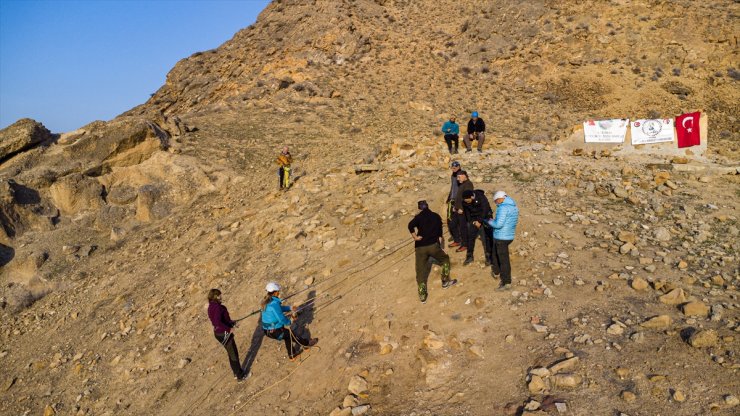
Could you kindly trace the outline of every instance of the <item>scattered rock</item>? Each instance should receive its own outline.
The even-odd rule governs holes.
[[[682,305],[682,312],[687,316],[705,317],[709,315],[710,309],[707,305],[700,301],[693,301]]]
[[[551,377],[551,382],[554,387],[565,388],[574,388],[579,386],[582,382],[582,376],[575,374],[557,374]]]
[[[672,319],[667,315],[660,315],[651,318],[647,320],[640,324],[641,327],[651,329],[661,329],[669,327],[672,323]]]
[[[633,392],[625,390],[620,395],[621,398],[625,401],[629,403],[631,403],[635,401],[636,400],[636,396]]]
[[[634,279],[633,279],[631,283],[630,282],[631,287],[635,290],[640,291],[647,289],[649,286],[648,282],[644,279],[638,277]]]
[[[577,356],[573,356],[573,357],[562,360],[552,365],[548,368],[552,374],[556,374],[573,370],[578,364],[580,360]]]
[[[366,380],[362,377],[356,375],[352,377],[348,386],[348,390],[354,395],[358,396],[368,391],[368,384]]]
[[[716,346],[718,342],[718,335],[716,331],[711,329],[706,330],[700,330],[693,333],[688,339],[688,343],[695,348],[699,348],[710,347]]]
[[[666,294],[659,297],[660,302],[669,305],[677,305],[685,303],[687,300],[686,296],[683,290],[678,288],[672,290]]]

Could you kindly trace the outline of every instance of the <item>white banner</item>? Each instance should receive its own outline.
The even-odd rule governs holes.
[[[585,143],[623,143],[624,141],[629,123],[629,119],[609,119],[607,120],[589,120],[583,123],[585,138]]]
[[[631,137],[632,145],[646,144],[666,142],[672,142],[674,139],[674,119],[640,119],[631,123]]]

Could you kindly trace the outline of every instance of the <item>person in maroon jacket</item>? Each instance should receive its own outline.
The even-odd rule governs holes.
[[[208,310],[208,316],[214,328],[214,333],[215,337],[225,348],[229,357],[230,365],[236,380],[241,381],[246,378],[240,362],[237,346],[231,330],[236,327],[237,322],[232,320],[226,307],[221,304],[221,291],[218,289],[211,289],[208,294],[209,305]]]

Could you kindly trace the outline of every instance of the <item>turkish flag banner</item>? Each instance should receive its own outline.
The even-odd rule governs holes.
[[[700,116],[700,112],[694,112],[677,116],[675,120],[675,125],[677,137],[678,148],[683,148],[700,145],[700,128],[699,124]]]

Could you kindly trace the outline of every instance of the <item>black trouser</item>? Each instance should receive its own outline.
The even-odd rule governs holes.
[[[491,230],[482,224],[478,229],[472,222],[468,224],[468,234],[467,257],[473,258],[476,239],[480,236],[484,249],[485,259],[489,261],[491,260],[492,243],[492,237],[489,235]]]
[[[511,268],[508,248],[513,240],[499,240],[493,239],[493,247],[494,249],[492,255],[492,272],[497,275],[501,274],[501,284],[511,284]]]
[[[455,214],[457,218],[458,228],[458,234],[460,241],[461,246],[467,247],[468,243],[468,224],[465,215],[456,213]]]
[[[460,232],[459,218],[457,214],[454,209],[454,201],[448,201],[448,213],[447,222],[449,231],[452,238],[454,242],[461,243]]]
[[[453,152],[453,148],[452,144],[454,141],[454,151],[457,152],[459,145],[459,136],[456,134],[445,134],[443,139],[447,142],[448,149],[451,154]]]
[[[230,333],[214,333],[215,337],[225,348],[227,352],[229,359],[230,365],[235,377],[240,378],[243,376],[243,371],[239,360],[239,356],[237,346],[234,339],[234,335]]]
[[[264,330],[265,335],[270,338],[277,340],[281,339],[284,341],[289,357],[292,358],[300,351],[300,347],[295,349],[291,337],[291,331],[284,327],[276,329],[270,330]],[[309,340],[301,337],[294,333],[293,334],[296,341],[302,346],[309,346]]]

